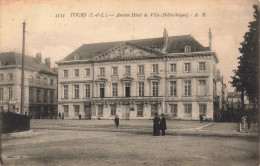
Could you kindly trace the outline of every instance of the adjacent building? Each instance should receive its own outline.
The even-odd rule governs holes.
[[[51,118],[57,116],[57,71],[56,71],[50,67],[51,63],[50,58],[46,58],[44,63],[42,63],[42,57],[41,53],[37,53],[36,57],[25,56],[24,75],[25,75],[24,84],[25,85],[24,90],[25,95],[24,102],[24,113],[31,116],[35,118]],[[7,111],[14,112],[20,115],[21,93],[21,71],[22,55],[18,53],[14,52],[5,52],[0,54],[0,111]]]
[[[214,112],[214,102],[219,98],[216,89],[219,78],[216,66],[219,61],[216,53],[211,50],[211,33],[209,30],[209,47],[204,47],[195,39],[191,35],[177,36],[168,36],[167,30],[164,30],[163,37],[146,39],[114,42],[88,44],[84,44],[77,49],[62,60],[57,62],[58,66],[58,112],[64,113],[65,118],[78,118],[80,114],[82,118],[103,119],[111,119],[118,115],[120,119],[149,119],[153,118],[155,112],[166,114],[169,118],[193,120],[198,120],[201,114],[208,119],[213,120]]]

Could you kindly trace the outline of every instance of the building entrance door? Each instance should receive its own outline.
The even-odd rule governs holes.
[[[124,105],[124,108],[122,114],[122,119],[129,120],[130,118],[130,105]]]
[[[91,119],[91,107],[92,106],[84,105],[84,111],[86,120],[87,119]]]

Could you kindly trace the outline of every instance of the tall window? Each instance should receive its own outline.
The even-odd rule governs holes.
[[[144,74],[144,65],[140,65],[139,67],[138,65],[138,74]]]
[[[85,96],[86,98],[90,98],[90,84],[85,84]]]
[[[41,90],[37,90],[37,102],[40,102],[40,96]]]
[[[86,77],[90,76],[90,69],[85,69],[85,76],[88,76]]]
[[[118,73],[118,68],[116,67],[112,67],[112,75],[117,75]]]
[[[74,75],[75,77],[79,77],[79,69],[74,69]]]
[[[153,96],[158,96],[158,82],[152,82],[152,90],[153,94],[152,92]]]
[[[125,66],[125,74],[127,75],[131,75],[131,66]]]
[[[68,85],[63,85],[63,97],[66,99],[68,99]]]
[[[79,85],[74,85],[74,98],[77,99],[79,98]]]
[[[184,104],[185,116],[186,117],[192,117],[192,104]]]
[[[67,105],[63,105],[63,107],[64,117],[68,117],[68,113],[69,109],[68,110],[69,106]]]
[[[101,68],[99,68],[99,76],[105,76],[105,68],[103,67]]]
[[[178,117],[177,104],[171,104],[170,107],[171,111],[171,115],[174,117]]]
[[[53,83],[53,79],[50,79],[50,85],[53,85],[54,81]]]
[[[45,90],[44,93],[44,102],[47,103],[47,98],[48,98],[47,94],[47,90]]]
[[[98,105],[98,116],[102,117],[103,115],[103,105]]]
[[[3,88],[0,88],[0,101],[4,99],[3,98],[4,93],[3,92]]]
[[[199,62],[199,70],[205,70],[206,69],[205,62]]]
[[[10,73],[8,75],[8,80],[11,81],[13,80],[13,75],[14,74]]]
[[[117,83],[112,83],[112,96],[114,97],[118,96],[118,87]]]
[[[156,111],[157,113],[157,106],[159,106],[155,104],[151,104],[151,116],[154,116],[155,114]]]
[[[131,89],[131,84],[129,83],[125,83],[125,97],[130,97]]]
[[[177,71],[176,68],[176,64],[170,64],[170,72],[175,73]]]
[[[34,100],[34,92],[33,88],[30,88],[29,91],[29,99],[32,103]]]
[[[50,91],[50,102],[53,103],[54,101],[54,92],[52,91]]]
[[[153,64],[152,67],[152,72],[154,73],[158,73],[158,64]]]
[[[177,92],[176,81],[171,81],[170,84],[170,96],[177,96]]]
[[[100,84],[100,97],[103,98],[105,97],[105,85],[104,84]]]
[[[184,96],[191,96],[191,81],[184,81],[184,88],[185,92],[184,90]]]
[[[8,88],[9,92],[9,100],[12,99],[13,93],[12,87],[10,87]]]
[[[116,115],[116,105],[110,105],[111,107],[111,115]]]
[[[190,73],[191,71],[191,63],[185,63],[185,65],[184,63],[185,67],[184,71]]]
[[[44,84],[47,84],[47,78],[44,78],[43,80]]]
[[[199,96],[205,96],[206,94],[206,80],[199,80],[198,93]]]
[[[200,104],[199,107],[199,115],[206,116],[207,110],[207,105],[205,104]]]
[[[80,108],[79,110],[79,105],[75,105],[73,106],[74,108],[74,116],[77,117],[79,116],[79,112]]]
[[[144,96],[144,82],[139,82],[138,85],[138,92],[139,96]]]
[[[143,105],[142,104],[138,104],[137,107],[137,116],[143,116]]]
[[[31,75],[29,75],[29,82],[33,82],[33,76]]]
[[[68,70],[63,70],[63,77],[67,78],[68,76]]]
[[[0,74],[0,82],[3,82],[4,80],[4,74]]]

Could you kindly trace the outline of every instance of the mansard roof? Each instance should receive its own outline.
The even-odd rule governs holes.
[[[126,41],[119,41],[115,42],[96,43],[90,44],[84,44],[70,54],[61,61],[59,62],[66,61],[70,61],[74,60],[75,55],[76,55],[80,56],[78,60],[91,60],[100,55],[110,50],[114,47],[124,44]],[[168,42],[166,50],[166,53],[179,53],[184,52],[185,46],[187,45],[191,46],[191,52],[206,51],[208,50],[208,48],[203,46],[190,35],[184,35],[182,36],[172,36],[168,37]],[[132,40],[126,42],[142,49],[149,50],[154,52],[161,53],[164,46],[164,39],[165,38],[162,37],[158,38],[152,38],[146,39]]]
[[[0,53],[0,59],[1,63],[2,63],[0,67],[7,67],[11,66],[20,67],[22,64],[22,54],[15,52],[3,52],[5,53]],[[33,70],[34,70],[48,74],[48,73],[53,74],[57,74],[54,70],[50,68],[46,65],[41,62],[40,62],[35,58],[37,57],[27,56],[26,54],[24,63],[25,62],[24,66]]]

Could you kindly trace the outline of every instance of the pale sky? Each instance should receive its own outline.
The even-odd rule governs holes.
[[[220,61],[218,67],[224,77],[224,83],[228,83],[228,88],[231,90],[230,86],[228,82],[233,74],[232,70],[237,68],[237,59],[240,55],[238,48],[243,40],[243,35],[248,30],[248,23],[253,20],[253,5],[259,2],[255,0],[180,0],[134,0],[130,1],[122,0],[96,0],[94,1],[86,0],[0,0],[0,52],[15,51],[21,53],[22,47],[22,22],[26,20],[26,47],[25,51],[26,55],[35,56],[37,52],[41,52],[44,60],[45,57],[51,57],[52,65],[65,57],[83,44],[116,41],[122,41],[134,39],[142,39],[147,38],[162,37],[164,28],[166,28],[169,36],[186,35],[190,34],[204,46],[208,47],[208,31],[210,27],[213,36],[212,47],[217,54]],[[144,13],[159,13],[188,14],[188,18],[172,17],[144,17]],[[114,17],[119,13],[124,14],[133,13],[142,13],[142,17],[138,18],[128,17]],[[107,17],[88,17],[91,12],[94,14],[100,13],[115,15]],[[86,17],[71,17],[71,13],[87,13]],[[57,18],[55,14],[65,14],[65,18]],[[200,17],[193,17],[197,12]],[[200,16],[205,13],[205,17]]]

